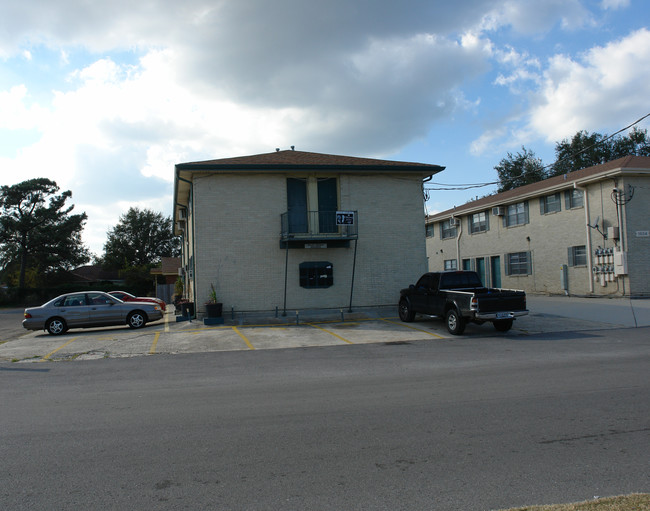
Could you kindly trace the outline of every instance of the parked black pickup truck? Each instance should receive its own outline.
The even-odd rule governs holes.
[[[514,318],[528,314],[526,307],[526,296],[524,291],[485,288],[477,273],[472,271],[447,271],[425,273],[416,284],[400,291],[399,314],[401,320],[407,322],[413,321],[416,313],[438,316],[445,319],[447,329],[451,334],[461,335],[468,321],[480,324],[490,320],[498,331],[504,332],[509,330],[512,326]]]

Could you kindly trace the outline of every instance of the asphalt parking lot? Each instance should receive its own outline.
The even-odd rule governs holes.
[[[396,307],[385,307],[348,312],[344,310],[336,311],[293,311],[285,315],[226,315],[224,325],[205,326],[201,320],[179,321],[170,309],[163,319],[137,330],[121,327],[72,330],[61,336],[52,336],[44,332],[27,332],[15,327],[20,324],[20,310],[4,311],[2,324],[11,326],[0,330],[0,362],[12,362],[16,363],[85,360],[167,354],[243,350],[279,349],[375,343],[403,343],[417,341],[448,342],[462,342],[463,338],[506,336],[514,340],[538,334],[627,327],[650,326],[650,300],[605,299],[562,297],[528,296],[530,314],[516,320],[512,330],[504,334],[496,332],[490,324],[468,326],[463,336],[452,336],[446,330],[443,322],[437,318],[418,317],[414,323],[403,323],[398,319]]]

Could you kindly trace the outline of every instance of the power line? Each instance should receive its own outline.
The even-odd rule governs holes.
[[[444,191],[460,191],[494,185],[500,184],[503,181],[492,181],[494,182],[478,183],[454,184],[448,184],[433,182],[427,183],[438,187],[425,186],[425,190]],[[599,141],[575,153],[553,163],[542,167],[542,170],[546,170],[558,164],[575,157],[592,148],[603,143],[624,131],[634,126],[650,116],[650,112],[634,122]],[[513,178],[505,181],[513,181],[518,178]]]

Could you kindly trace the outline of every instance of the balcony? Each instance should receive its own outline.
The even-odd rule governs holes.
[[[295,247],[311,243],[324,245],[328,247],[339,246],[348,246],[349,240],[358,239],[357,211],[345,211],[354,215],[343,217],[335,211],[298,211],[296,212],[286,212],[281,215],[281,243],[284,248],[288,242],[290,247]],[[347,220],[353,223],[343,223]]]

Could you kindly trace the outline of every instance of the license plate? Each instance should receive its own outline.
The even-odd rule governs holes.
[[[510,318],[510,313],[505,313],[501,312],[503,313],[497,313],[496,316],[497,319],[505,319]]]

